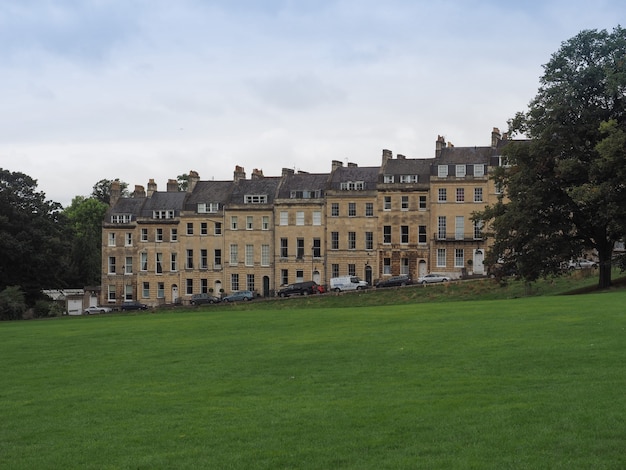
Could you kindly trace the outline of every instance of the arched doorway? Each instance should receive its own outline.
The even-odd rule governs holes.
[[[215,294],[216,296],[221,298],[221,294],[222,294],[221,290],[222,288],[222,284],[220,280],[216,280],[214,286],[215,284]]]
[[[179,298],[178,286],[175,284],[173,284],[171,294],[172,292],[172,303],[177,303]]]
[[[364,280],[371,286],[372,284],[372,267],[368,265],[365,266],[364,276]]]
[[[427,264],[425,260],[420,260],[418,263],[418,277],[421,277],[427,274]]]
[[[321,278],[320,272],[318,270],[314,270],[312,276],[312,280],[318,284],[320,284]]]
[[[270,280],[268,276],[264,276],[263,279],[263,297],[269,297],[270,295]]]
[[[472,267],[474,274],[478,274],[480,275],[484,274],[484,250],[480,249],[475,249],[473,256],[473,263]]]

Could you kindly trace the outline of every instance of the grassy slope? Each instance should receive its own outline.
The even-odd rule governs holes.
[[[136,315],[112,315],[0,324],[3,365],[0,404],[0,468],[568,468],[623,468],[626,464],[623,448],[626,432],[623,422],[626,352],[623,347],[626,322],[624,307],[625,291],[579,296],[548,296],[495,301],[410,303],[392,306],[300,308],[299,303],[316,299],[292,299],[279,304],[296,308],[258,310],[264,303],[221,308]],[[328,296],[329,301],[373,299],[374,295]],[[451,286],[414,289],[430,294],[440,290],[450,293]],[[412,291],[407,289],[395,291],[397,300]]]

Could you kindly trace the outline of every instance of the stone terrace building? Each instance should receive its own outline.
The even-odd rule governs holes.
[[[103,221],[102,252],[102,304],[119,304],[127,300],[138,300],[151,306],[189,301],[194,293],[228,293],[239,290],[254,290],[258,295],[270,296],[284,284],[308,280],[329,285],[330,277],[355,274],[370,283],[392,275],[407,274],[415,278],[429,272],[444,273],[455,278],[473,273],[482,275],[485,245],[481,225],[471,222],[472,213],[496,201],[496,189],[489,177],[490,169],[501,164],[500,151],[508,140],[494,127],[490,147],[455,147],[438,137],[434,159],[410,159],[383,149],[381,166],[365,167],[333,160],[330,173],[309,173],[283,169],[281,177],[267,177],[256,168],[248,180],[243,168],[236,165],[232,181],[202,181],[196,171],[190,171],[187,191],[179,191],[177,180],[168,180],[166,191],[158,191],[156,183],[150,179],[147,189],[138,185],[130,197],[120,197],[120,182],[113,182],[111,189],[111,206]]]

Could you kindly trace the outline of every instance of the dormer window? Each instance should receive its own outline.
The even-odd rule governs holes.
[[[456,177],[465,177],[466,175],[466,165],[455,165],[455,173]]]
[[[244,198],[244,203],[249,204],[266,204],[267,202],[267,195],[245,195]]]
[[[384,183],[394,183],[394,175],[384,175]]]
[[[477,177],[483,177],[485,174],[485,166],[482,164],[475,164],[474,167],[474,176]]]
[[[444,178],[448,176],[448,166],[446,165],[438,165],[438,177],[443,178]]]
[[[154,210],[153,213],[153,219],[170,219],[174,218],[174,210]]]
[[[357,181],[353,182],[342,182],[340,186],[341,191],[342,190],[364,190],[365,188],[365,182],[363,181]]]
[[[321,194],[322,194],[321,190],[294,190],[290,192],[290,198],[295,199],[306,199],[321,198]]]
[[[219,203],[215,202],[210,202],[212,203],[198,203],[197,206],[197,212],[200,213],[215,213],[219,211]]]
[[[400,182],[403,183],[416,183],[420,180],[419,179],[418,175],[401,175],[400,178]]]
[[[111,218],[111,223],[119,224],[130,223],[132,218],[130,214],[120,214],[116,215],[112,215]]]

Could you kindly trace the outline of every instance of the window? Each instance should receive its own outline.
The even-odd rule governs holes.
[[[219,209],[219,203],[214,202],[212,203],[198,203],[197,208],[197,212],[200,213],[214,213],[218,211]]]
[[[112,256],[108,258],[108,273],[111,274],[115,274],[116,272],[116,258],[113,256]]]
[[[419,225],[418,228],[418,242],[419,244],[423,244],[427,243],[427,238],[426,225]]]
[[[133,242],[133,235],[131,232],[127,232],[125,236],[125,246],[131,246],[133,245],[132,240]]]
[[[464,197],[464,188],[456,188],[456,201],[457,203],[461,203],[464,202],[465,198]]]
[[[392,271],[391,270],[391,258],[385,257],[387,258],[383,258],[383,274],[386,275],[391,275]]]
[[[286,211],[281,211],[280,214],[280,225],[283,226],[287,226],[288,224],[288,212]]]
[[[147,271],[148,269],[148,254],[144,252],[143,251],[140,255],[140,261],[141,265],[140,270],[143,271]]]
[[[384,196],[384,201],[383,208],[386,212],[387,211],[391,210],[391,196]]]
[[[474,188],[474,202],[481,203],[479,202],[483,202],[483,188],[481,187],[478,187]]]
[[[122,214],[124,215],[112,215],[111,218],[111,223],[129,223],[132,219],[131,215],[127,214]]]
[[[438,191],[438,202],[446,202],[447,198],[447,193],[446,188],[439,188]]]
[[[321,190],[292,190],[290,193],[290,198],[295,199],[306,199],[319,198],[323,195]]]
[[[407,196],[401,196],[401,210],[403,211],[407,211],[409,208],[409,197]]]
[[[269,216],[262,216],[262,230],[269,230]]]
[[[255,278],[254,274],[247,274],[246,276],[246,280],[247,290],[254,291],[255,289]]]
[[[303,259],[305,250],[304,238],[297,238],[297,250],[296,257],[299,259]]]
[[[408,244],[409,242],[409,226],[405,225],[401,226],[401,243],[404,244]]]
[[[201,226],[200,233],[202,235],[208,235],[208,226],[207,222],[201,222]]]
[[[456,216],[455,219],[455,239],[458,240],[463,240],[464,238],[464,217],[462,216]]]
[[[369,202],[367,203],[365,203],[365,213],[366,217],[373,217],[374,215],[374,204]]]
[[[254,245],[250,244],[246,244],[245,249],[245,265],[248,266],[253,266],[254,264]]]
[[[462,249],[457,249],[459,248],[455,249],[455,267],[464,267],[464,250]]]
[[[261,247],[261,265],[264,266],[269,266],[270,264],[270,245],[264,243]]]
[[[171,253],[170,258],[170,271],[175,272],[178,270],[177,261],[177,253]]]
[[[441,248],[437,248],[437,267],[445,267],[446,265],[446,249]]]
[[[286,238],[281,238],[280,243],[280,257],[283,258],[288,258],[288,239]]]
[[[163,240],[163,229],[161,228],[156,228],[155,239],[156,242],[162,242]]]
[[[230,247],[230,259],[229,263],[232,267],[232,265],[237,265],[238,263],[238,245],[236,244],[231,244]]]
[[[253,230],[253,216],[247,216],[246,219],[246,230]]]
[[[368,250],[372,250],[373,248],[373,232],[369,231],[370,232],[365,232],[365,249]]]
[[[348,275],[353,276],[357,275],[356,274],[356,265],[351,263],[349,264],[348,265]]]
[[[350,182],[342,182],[340,185],[340,189],[343,190],[364,190],[365,188],[365,182],[361,181],[352,181]]]
[[[169,219],[174,218],[174,211],[172,210],[156,210],[154,211],[153,212],[153,219]]]
[[[446,237],[446,216],[439,216],[438,219],[438,239],[445,239]]]
[[[143,242],[147,242],[148,240],[148,229],[146,228],[142,228],[141,231],[141,241]]]
[[[446,165],[438,165],[438,177],[443,178],[448,176],[448,166]]]
[[[339,275],[339,265],[337,264],[332,264],[331,267],[331,277],[338,277]]]
[[[352,202],[351,201],[348,205],[348,216],[350,217],[354,217],[357,215],[356,212],[356,203]]]
[[[163,270],[162,261],[163,263],[163,254],[158,252],[155,255],[155,272],[158,274],[162,274]]]
[[[465,177],[466,175],[466,165],[455,165],[455,173],[456,177]]]
[[[422,211],[427,209],[427,200],[426,196],[419,196],[419,210],[423,210]]]
[[[206,213],[207,211],[207,207],[206,203],[198,203],[197,206],[197,213]]]
[[[485,173],[484,168],[485,168],[483,164],[475,164],[473,170],[474,168],[474,176],[477,177],[483,177]]]
[[[187,249],[186,252],[186,269],[193,269],[194,264],[193,261],[193,250],[191,249]]]
[[[200,269],[208,269],[208,250],[206,249],[201,249],[200,252]]]
[[[391,231],[392,227],[389,225],[385,225],[383,228],[383,243],[386,244],[390,244],[391,242]]]
[[[112,232],[109,232],[108,235],[108,246],[115,246],[116,244],[116,238],[115,236],[116,234]]]
[[[289,280],[288,279],[288,270],[286,269],[281,269],[281,285],[284,285],[288,284]]]
[[[400,178],[400,182],[403,183],[416,183],[420,180],[419,179],[418,175],[401,175]]]
[[[142,297],[144,298],[148,298],[150,297],[150,293],[149,282],[143,282],[142,285]]]
[[[158,282],[157,285],[157,298],[160,299],[164,299],[165,297],[165,286],[163,282]]]
[[[304,280],[304,274],[303,270],[296,270],[296,277],[295,281],[298,282],[303,282]]]
[[[214,269],[221,269],[222,263],[222,250],[220,249],[215,249],[214,252]]]
[[[400,274],[403,275],[408,275],[409,273],[409,259],[407,258],[401,258],[400,270]]]
[[[305,220],[304,213],[303,211],[297,211],[296,214],[296,225],[298,226],[302,226],[305,224]]]
[[[332,203],[331,206],[331,216],[334,217],[338,217],[339,215],[339,204],[337,203]]]
[[[178,241],[178,235],[177,230],[176,228],[172,228],[170,231],[170,240],[171,242],[175,242]]]
[[[384,183],[394,183],[394,175],[384,175]]]
[[[200,293],[207,294],[208,292],[208,280],[205,278],[204,278],[200,280]]]
[[[124,296],[125,300],[133,300],[133,286],[131,285],[126,285],[124,288]]]
[[[245,195],[244,198],[244,202],[247,204],[263,204],[267,203],[267,195]]]
[[[193,293],[193,279],[186,279],[186,286],[185,290],[187,295],[192,295]]]
[[[336,232],[331,232],[331,249],[334,250],[338,250],[339,248],[339,232],[338,232],[334,231]]]
[[[116,300],[116,294],[115,285],[108,285],[107,288],[107,298],[108,302],[115,302]]]
[[[220,222],[215,222],[214,229],[214,234],[217,235],[221,235],[222,233],[222,223]]]
[[[320,226],[321,224],[321,211],[313,211],[312,216],[312,224],[315,226]]]
[[[480,221],[474,221],[473,224],[473,238],[476,239],[482,239],[482,233],[483,221],[478,220]]]
[[[187,227],[187,235],[193,235],[194,231],[193,227],[193,223],[189,222],[186,227]]]
[[[215,213],[219,211],[219,203],[215,202],[211,202],[213,203],[209,203],[207,209],[209,213]]]
[[[238,216],[231,216],[231,223],[230,225],[232,230],[234,231],[238,229]]]
[[[133,273],[133,257],[131,256],[127,256],[125,259],[125,271],[124,271],[126,275],[129,275]]]
[[[348,232],[348,249],[353,250],[357,249],[356,248],[356,232]]]
[[[314,238],[313,241],[312,254],[314,258],[321,258],[321,239],[319,238]]]

